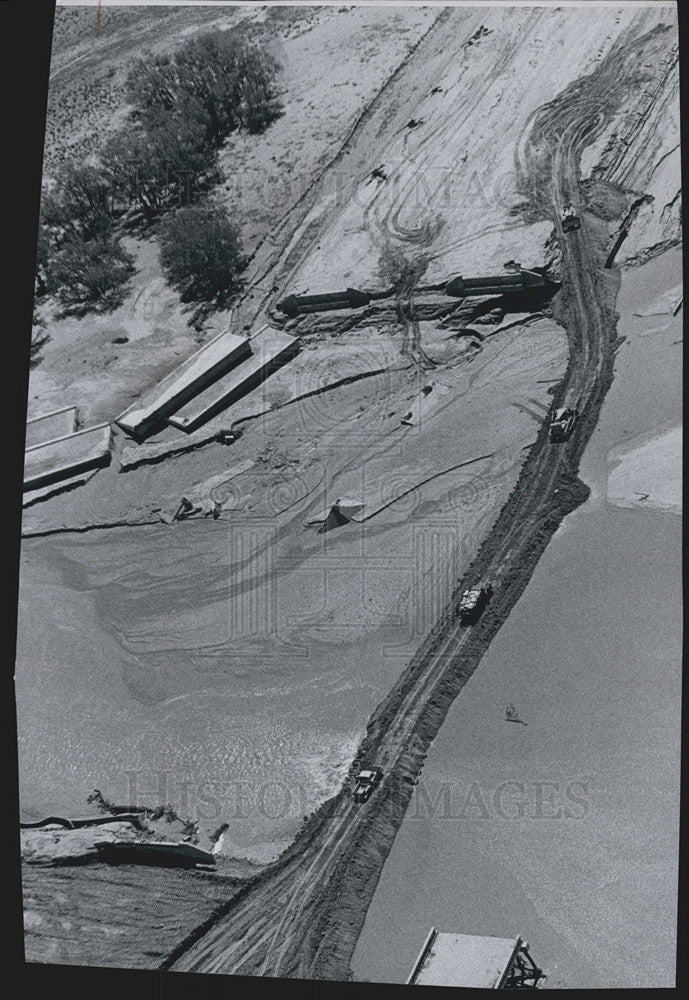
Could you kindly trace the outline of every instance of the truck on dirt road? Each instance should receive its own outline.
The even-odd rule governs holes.
[[[579,410],[571,408],[560,408],[554,412],[550,425],[549,435],[551,442],[563,442],[567,440],[571,434],[579,417]]]
[[[354,801],[362,803],[366,802],[383,777],[383,772],[379,767],[363,770],[359,772],[353,794]]]
[[[465,591],[460,600],[459,608],[460,624],[467,625],[474,623],[480,617],[493,594],[493,587],[489,582],[476,588]]]
[[[568,203],[563,206],[560,215],[560,219],[563,232],[567,233],[577,230],[581,227],[581,222],[572,203]]]

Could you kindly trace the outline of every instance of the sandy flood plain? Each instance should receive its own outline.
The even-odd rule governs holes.
[[[533,441],[551,399],[548,391],[565,372],[566,336],[551,320],[535,318],[467,347],[448,332],[423,323],[428,351],[452,344],[453,360],[428,375],[409,367],[360,381],[259,417],[229,450],[219,445],[122,476],[109,469],[83,488],[27,510],[25,528],[74,523],[96,523],[98,512],[126,512],[127,499],[143,486],[161,507],[175,506],[181,493],[238,465],[246,470],[232,479],[219,520],[125,527],[24,539],[22,554],[17,683],[22,808],[32,816],[55,810],[83,812],[85,797],[96,787],[117,801],[128,801],[136,790],[150,802],[166,798],[179,811],[200,817],[203,832],[229,821],[223,850],[263,859],[283,848],[307,813],[339,787],[371,712],[397,677],[444,605],[516,480],[526,447]],[[364,501],[359,520],[320,535],[313,517],[341,496]],[[413,427],[400,422],[421,397],[428,400]],[[437,387],[427,398],[421,391],[430,381]],[[158,772],[168,773],[161,791]]]

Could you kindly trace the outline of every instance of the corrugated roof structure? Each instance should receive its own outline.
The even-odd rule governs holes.
[[[279,367],[291,359],[299,349],[300,343],[298,339],[281,331],[265,326],[250,341],[246,341],[247,352],[234,368],[200,392],[190,401],[168,418],[167,423],[189,433],[254,389]]]
[[[29,448],[69,435],[77,430],[77,408],[72,405],[39,416],[32,419],[27,420],[26,429],[25,447]]]
[[[25,449],[24,480],[24,491],[38,489],[110,463],[111,441],[112,435],[109,423],[87,428]]]
[[[495,989],[534,986],[542,976],[541,970],[536,967],[528,954],[528,946],[520,937],[508,938],[450,933],[441,933],[432,928],[406,984]]]
[[[167,418],[251,354],[251,347],[247,339],[225,331],[216,337],[177,367],[139,400],[133,404],[116,419],[116,423],[135,440],[140,440],[163,427]]]

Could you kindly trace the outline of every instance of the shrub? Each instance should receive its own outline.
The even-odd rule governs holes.
[[[118,307],[124,299],[130,278],[134,271],[133,258],[112,235],[105,236],[101,235],[87,241],[78,236],[74,236],[64,242],[51,258],[46,273],[47,293],[54,295],[63,307],[63,315],[79,315],[91,309],[110,311]]]
[[[84,166],[68,162],[60,170],[53,190],[43,194],[41,209],[42,221],[58,242],[63,238],[79,237],[86,240],[109,233],[113,227],[112,210],[112,185],[109,176],[100,168],[88,165]]]
[[[174,109],[178,96],[178,81],[174,58],[169,55],[161,55],[154,57],[147,53],[135,63],[127,78],[125,86],[125,97],[132,106],[134,119],[140,122],[145,129],[153,127],[160,118]]]
[[[127,206],[138,205],[149,220],[170,206],[187,204],[219,179],[216,172],[215,153],[206,145],[204,127],[193,120],[170,113],[155,129],[146,134],[141,127],[129,128],[115,134],[105,146],[104,153],[114,190]]]
[[[206,141],[212,147],[218,147],[229,133],[243,127],[253,132],[262,131],[282,112],[276,82],[277,63],[261,46],[236,33],[214,31],[189,40],[172,56],[147,57],[137,62],[127,81],[126,90],[135,118],[147,133],[153,132],[174,112],[186,119],[192,119],[203,127]]]
[[[247,52],[244,62],[240,90],[241,101],[239,115],[241,126],[253,134],[260,134],[282,114],[282,106],[275,78],[276,64],[268,53],[258,47],[254,47]]]
[[[41,350],[50,339],[49,335],[45,332],[45,322],[39,317],[35,304],[34,306],[32,324],[30,347],[30,356],[29,363],[30,369],[34,368],[42,361]]]
[[[135,64],[125,86],[132,109],[129,123],[106,143],[101,155],[103,167],[68,163],[60,169],[53,191],[43,193],[36,272],[37,292],[56,296],[65,313],[115,309],[123,300],[134,262],[113,234],[117,211],[135,209],[128,222],[150,221],[173,206],[183,206],[161,231],[161,257],[169,282],[180,291],[183,302],[200,302],[221,307],[232,299],[241,286],[239,275],[244,266],[238,234],[226,211],[207,203],[194,212],[186,209],[220,180],[216,151],[229,133],[241,128],[261,133],[282,111],[276,81],[277,63],[261,46],[236,33],[215,31],[185,42],[174,55],[147,56]]]
[[[35,295],[39,298],[45,295],[47,291],[46,282],[46,274],[49,263],[51,251],[51,237],[45,224],[41,220],[39,227],[37,241],[36,266],[35,277]]]
[[[199,204],[180,209],[160,223],[161,263],[169,283],[178,290],[183,302],[205,302],[222,308],[231,302],[241,288],[240,275],[246,264],[242,254],[238,231],[226,208],[209,200]]]

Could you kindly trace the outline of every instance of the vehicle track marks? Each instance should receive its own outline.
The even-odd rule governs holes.
[[[202,938],[178,949],[172,969],[343,979],[385,859],[400,824],[425,755],[448,710],[526,586],[536,564],[561,520],[588,497],[588,490],[577,477],[578,465],[610,383],[617,335],[614,305],[618,282],[614,272],[603,270],[608,227],[583,210],[578,189],[580,156],[638,81],[636,65],[651,31],[640,39],[624,34],[598,68],[532,115],[516,153],[518,171],[532,218],[554,221],[562,252],[562,288],[553,301],[557,318],[567,330],[570,346],[570,363],[553,399],[553,408],[575,400],[582,415],[569,440],[553,447],[544,423],[525,461],[516,486],[444,612],[383,703],[374,712],[352,770],[366,763],[382,766],[386,776],[364,808],[353,804],[348,784],[317,813],[310,828]],[[457,605],[462,589],[486,579],[496,584],[494,597],[479,622],[467,630],[458,624]],[[557,222],[560,206],[565,199],[578,206],[583,226],[574,235],[564,236]]]

